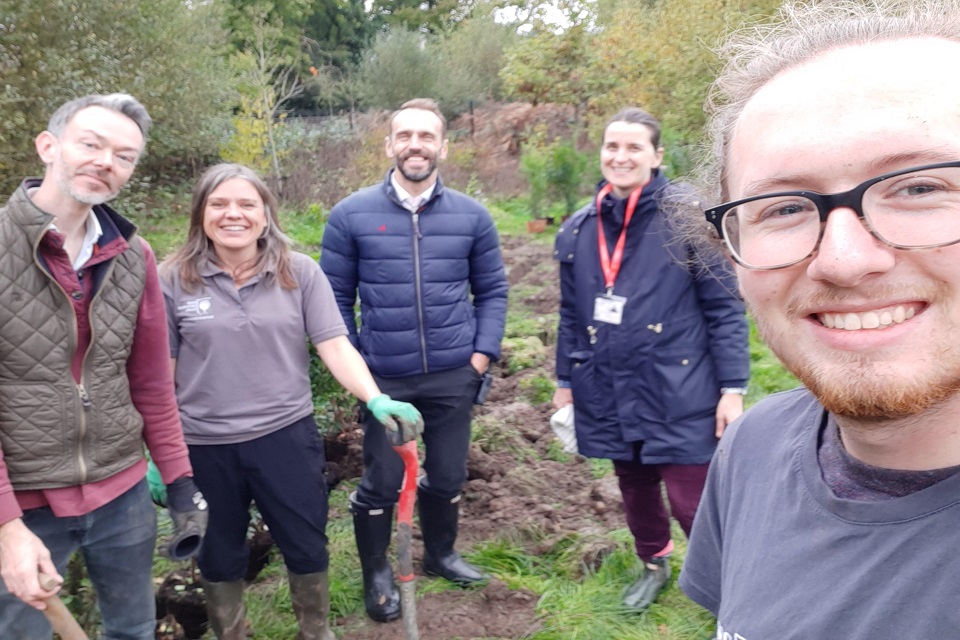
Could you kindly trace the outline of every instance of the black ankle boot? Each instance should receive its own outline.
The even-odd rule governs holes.
[[[454,549],[458,528],[459,505],[460,495],[452,499],[437,497],[419,488],[417,504],[419,508],[420,522],[424,546],[423,563],[424,570],[427,575],[440,576],[461,586],[467,586],[488,580],[488,576],[464,560]]]
[[[350,497],[350,509],[353,516],[354,531],[362,569],[365,609],[370,618],[378,622],[388,622],[400,618],[401,613],[399,592],[393,578],[393,570],[386,554],[391,538],[393,523],[393,507],[373,509],[355,503],[356,493]]]

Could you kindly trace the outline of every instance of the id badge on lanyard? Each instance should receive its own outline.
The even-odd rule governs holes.
[[[642,193],[643,185],[634,190],[629,196],[625,211],[623,227],[611,257],[608,249],[601,219],[601,206],[603,198],[612,190],[613,186],[609,183],[598,193],[596,203],[598,244],[600,260],[606,288],[606,292],[598,294],[595,299],[593,318],[596,321],[614,325],[622,324],[625,305],[627,301],[626,297],[613,294],[614,285],[622,263],[628,225],[633,217],[637,203]]]
[[[609,293],[603,293],[597,295],[595,299],[593,318],[596,321],[619,326],[622,322],[624,309],[627,298]]]

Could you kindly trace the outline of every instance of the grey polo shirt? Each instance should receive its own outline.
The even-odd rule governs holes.
[[[329,283],[316,261],[301,253],[292,253],[292,270],[299,287],[288,291],[275,284],[265,285],[258,274],[237,289],[230,275],[209,262],[200,266],[203,286],[191,294],[182,290],[178,276],[161,278],[169,328],[171,357],[177,359],[175,385],[187,444],[229,444],[247,441],[269,434],[313,413],[309,374],[309,339],[314,345],[347,333]]]

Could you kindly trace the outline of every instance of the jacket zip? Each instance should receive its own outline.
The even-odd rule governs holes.
[[[76,413],[79,424],[79,436],[77,444],[77,459],[80,472],[81,484],[85,483],[87,475],[87,465],[85,459],[83,445],[87,427],[86,422],[86,412],[91,408],[92,404],[83,384],[83,365],[86,358],[86,353],[81,364],[81,381],[75,384],[78,394],[78,399],[81,405]],[[56,278],[53,277],[37,258],[40,243],[44,234],[40,234],[34,243],[33,250],[34,263],[61,292],[67,301],[69,311],[73,321],[70,328],[70,353],[73,354],[77,350],[78,336],[78,319],[72,305],[69,301],[70,296]],[[92,343],[92,327],[91,329],[91,345]]]
[[[428,373],[427,355],[422,305],[421,286],[420,264],[419,249],[419,241],[422,237],[419,225],[419,210],[412,213],[412,218],[414,233],[414,270],[417,314],[419,325],[419,331],[420,343],[424,373]]]
[[[87,425],[86,422],[86,412],[91,409],[92,403],[87,393],[84,385],[86,364],[90,349],[95,343],[96,336],[95,329],[95,324],[90,320],[90,340],[87,351],[83,355],[81,363],[81,380],[79,386],[80,397],[84,410],[81,414],[81,443],[86,434]],[[108,281],[114,269],[117,256],[112,257],[106,266],[106,270],[101,281],[102,284]],[[92,310],[103,287],[99,287],[93,295],[88,306],[88,319],[92,314]],[[86,465],[82,457],[82,448],[80,448],[80,466],[82,483],[86,481],[87,473]]]

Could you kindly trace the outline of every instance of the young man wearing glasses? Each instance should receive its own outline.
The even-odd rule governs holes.
[[[724,49],[731,61],[718,80],[713,127],[720,206],[706,211],[735,262],[741,289],[763,338],[806,387],[767,398],[726,431],[714,458],[680,582],[684,592],[718,616],[717,638],[753,640],[777,638],[949,638],[960,634],[960,608],[948,604],[960,590],[960,563],[951,549],[960,517],[960,144],[960,85],[945,80],[941,70],[960,66],[960,1],[891,0],[867,4],[848,0],[819,5],[787,4],[775,29],[732,38]]]

